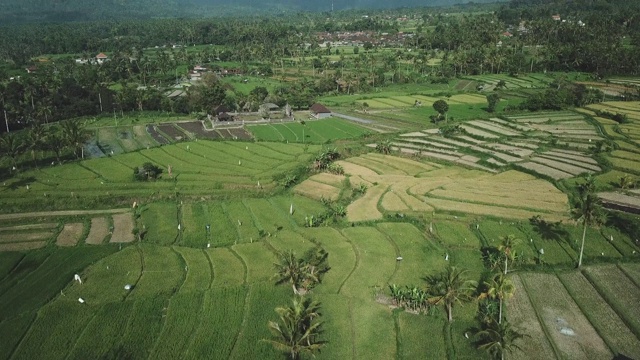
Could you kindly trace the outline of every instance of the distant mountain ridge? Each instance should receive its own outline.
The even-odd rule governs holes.
[[[353,9],[370,9],[412,7],[443,6],[461,4],[472,2],[479,3],[495,2],[496,0],[398,0],[392,1],[382,0],[224,0],[4,0],[0,12],[0,24],[28,22],[51,22],[134,19],[182,17],[190,17],[267,14],[274,13],[309,11],[323,11]]]

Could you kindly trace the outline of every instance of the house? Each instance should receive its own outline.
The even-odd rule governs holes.
[[[97,63],[100,64],[101,64],[108,60],[108,56],[107,55],[103,53],[99,53],[95,58]]]
[[[329,117],[332,115],[331,111],[323,105],[318,103],[316,103],[311,106],[309,110],[310,110],[312,116],[317,119],[321,119]]]
[[[234,121],[234,119],[232,116],[225,112],[224,112],[216,114],[216,117],[218,121]]]
[[[216,116],[223,113],[227,113],[231,111],[224,105],[219,105],[214,109],[214,113]]]
[[[561,20],[561,16],[558,14],[554,15],[552,15],[552,20],[556,21],[560,21]]]
[[[30,73],[35,73],[37,69],[35,66],[30,66],[24,69],[28,72],[26,73],[32,74]]]
[[[274,111],[279,109],[279,106],[273,103],[264,103],[262,106],[266,108],[269,111]]]
[[[511,37],[514,35],[508,31],[506,31],[502,33],[502,36],[505,37]]]

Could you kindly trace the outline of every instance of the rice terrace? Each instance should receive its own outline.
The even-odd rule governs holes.
[[[0,359],[66,359],[640,359],[640,40],[640,6],[634,2],[540,1],[443,1],[433,5],[407,0],[394,9],[379,0],[362,0],[356,9],[342,1],[328,6],[307,1],[227,2],[144,0],[106,4],[92,0],[38,5],[10,0],[0,14],[0,243]]]

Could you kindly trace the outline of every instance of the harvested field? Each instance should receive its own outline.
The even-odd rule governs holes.
[[[626,319],[628,325],[635,334],[640,333],[640,307],[638,307],[640,296],[640,288],[636,285],[615,265],[600,265],[585,268],[584,273],[587,279],[592,282],[600,294],[614,309],[619,314]]]
[[[616,205],[628,208],[636,209],[640,210],[640,196],[633,196],[620,193],[612,192],[604,192],[597,194],[601,199],[605,205],[612,205],[614,209]]]
[[[62,230],[59,234],[56,240],[56,244],[59,246],[75,246],[78,242],[83,233],[84,229],[84,223],[69,223],[65,224]]]
[[[336,187],[341,187],[346,177],[343,175],[338,175],[327,173],[320,173],[310,177],[309,179],[318,182],[330,185]]]
[[[558,276],[573,298],[580,307],[591,322],[614,352],[624,354],[636,358],[640,358],[640,341],[626,325],[618,315],[600,295],[580,272],[572,272],[570,273],[563,273]]]
[[[478,215],[487,215],[512,219],[528,219],[535,215],[539,215],[539,212],[532,211],[523,209],[509,208],[498,206],[478,204],[474,204],[453,200],[425,197],[424,201],[436,209],[441,210],[466,213]],[[550,221],[556,221],[566,219],[566,214],[545,214],[544,218]]]
[[[107,218],[103,217],[96,217],[91,219],[91,225],[88,236],[85,241],[88,244],[97,245],[102,243],[109,234]]]
[[[488,143],[483,146],[502,151],[514,156],[521,157],[529,156],[533,154],[533,150],[529,148],[524,148],[506,144],[496,143]]]
[[[135,140],[143,147],[147,148],[155,146],[159,145],[158,144],[157,142],[153,141],[153,139],[147,131],[145,126],[141,125],[137,125],[139,126],[133,126],[133,132]]]
[[[483,129],[506,136],[520,136],[521,133],[513,130],[487,121],[479,120],[475,120],[467,122],[467,123],[479,128]]]
[[[147,133],[158,143],[162,145],[167,144],[169,144],[169,140],[159,133],[157,129],[154,125],[147,125],[146,128]]]
[[[515,296],[506,302],[506,316],[512,324],[516,324],[530,337],[519,343],[522,350],[514,353],[516,359],[552,359],[556,358],[554,350],[541,325],[537,318],[536,313],[519,276],[511,276],[515,291],[514,292]]]
[[[521,275],[522,280],[532,301],[552,340],[556,345],[561,354],[562,358],[575,359],[609,359],[614,357],[607,346],[573,300],[557,277],[551,274],[538,274],[530,273]]]
[[[45,241],[30,241],[32,242],[9,243],[0,243],[0,251],[25,251],[32,250],[44,247],[48,243]]]
[[[21,242],[27,242],[32,241],[49,239],[54,234],[51,232],[31,232],[29,233],[0,233],[0,243]]]
[[[68,216],[83,215],[106,214],[111,214],[122,213],[127,211],[130,209],[112,209],[108,210],[65,210],[61,211],[39,212],[22,213],[8,214],[0,214],[0,220],[6,220],[27,218],[40,217]]]
[[[394,191],[389,191],[384,194],[382,198],[381,205],[385,210],[395,212],[406,211],[410,209]]]
[[[183,140],[188,139],[188,137],[184,132],[180,131],[177,127],[172,124],[161,124],[156,127],[161,131],[161,132],[167,135],[168,137],[174,141],[179,141]]]
[[[114,227],[110,242],[115,243],[124,243],[131,242],[135,240],[133,232],[134,226],[134,222],[133,215],[129,213],[125,213],[123,214],[119,214],[113,215],[113,221]]]
[[[335,163],[342,166],[346,174],[362,176],[369,176],[373,175],[374,176],[378,174],[376,172],[366,167],[355,164],[350,162],[343,161],[339,161]]]
[[[176,124],[181,128],[195,135],[195,137],[205,139],[209,139],[214,140],[222,138],[216,131],[212,130],[206,130],[202,122],[200,121],[193,121],[191,122],[183,122]]]
[[[482,137],[488,139],[498,139],[500,136],[481,130],[467,125],[461,125],[462,128],[468,133],[472,135]]]
[[[229,137],[225,136],[225,139],[230,139],[228,138],[235,139],[246,140],[250,140],[253,138],[251,134],[246,130],[243,128],[231,128],[222,130],[220,130],[220,134],[227,135],[222,131],[226,130],[227,133],[228,131]]]
[[[551,167],[534,162],[523,162],[516,165],[526,169],[531,170],[542,175],[544,175],[556,180],[564,179],[573,177],[573,175],[556,169]]]
[[[542,153],[548,156],[552,156],[560,158],[574,160],[579,162],[588,164],[597,165],[598,163],[596,160],[585,155],[581,154],[577,152],[570,152],[568,151],[564,152],[557,150],[547,151]]]
[[[540,159],[546,159],[550,161],[564,163],[570,166],[575,166],[577,171],[589,172],[590,173],[598,172],[602,170],[599,166],[588,163],[583,163],[576,160],[547,155],[544,153],[533,158],[531,158],[532,161],[539,162]]]
[[[341,189],[337,187],[309,179],[303,182],[295,187],[294,190],[295,193],[309,197],[315,199],[319,199],[323,198],[328,199],[333,201],[337,200],[340,194]]]
[[[364,196],[351,203],[347,208],[347,217],[348,221],[353,222],[376,220],[383,218],[377,207],[378,202],[383,193],[387,190],[387,186],[377,185],[368,189]]]

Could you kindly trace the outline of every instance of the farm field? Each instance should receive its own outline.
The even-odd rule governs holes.
[[[468,167],[489,171],[513,166],[555,180],[559,180],[574,177],[584,173],[596,173],[602,170],[595,159],[586,150],[591,142],[600,139],[594,126],[585,121],[583,115],[567,112],[556,112],[534,115],[511,116],[506,120],[496,118],[467,121],[461,125],[462,133],[444,137],[436,132],[422,131],[402,134],[392,142],[394,150],[437,160],[444,160]],[[556,145],[549,145],[549,139],[555,139]]]
[[[130,204],[129,199],[152,197],[157,194],[168,195],[176,193],[210,195],[209,189],[213,188],[215,192],[242,190],[253,192],[267,191],[275,186],[273,177],[284,173],[309,160],[320,147],[313,145],[306,146],[293,144],[285,148],[278,143],[246,143],[198,141],[142,150],[106,158],[87,160],[77,163],[54,166],[26,172],[5,182],[0,189],[0,198],[4,206],[3,211],[9,212],[28,207],[29,202],[36,201],[39,209],[67,207],[72,208],[77,204],[88,201],[121,200]],[[133,168],[150,161],[163,169],[162,178],[154,182],[133,182]]]
[[[545,181],[517,171],[509,171],[496,175],[455,167],[442,168],[438,165],[419,162],[401,158],[376,154],[366,154],[361,156],[340,161],[352,184],[362,182],[369,185],[364,196],[349,205],[347,217],[351,221],[375,220],[382,217],[382,213],[399,212],[412,213],[431,210],[456,213],[460,212],[478,215],[490,215],[522,219],[526,219],[538,214],[553,220],[567,219],[568,205],[566,196],[551,184]],[[300,185],[303,189],[314,186],[315,180],[311,178]],[[337,175],[333,184],[341,183]],[[338,188],[334,185],[333,195],[338,192]],[[544,200],[540,199],[540,194],[544,194]]]
[[[251,132],[258,141],[280,141],[317,144],[322,144],[331,141],[343,139],[357,138],[369,133],[369,130],[356,124],[342,119],[330,118],[331,119],[313,120],[306,120],[304,125],[298,122],[284,123],[277,123],[261,125],[251,125],[246,128]]]
[[[425,278],[451,266],[467,270],[468,279],[481,283],[502,266],[500,242],[506,234],[516,237],[507,277],[514,283],[514,297],[506,300],[503,314],[509,322],[528,336],[508,359],[610,359],[617,355],[640,358],[640,272],[635,217],[614,215],[603,226],[587,229],[582,269],[575,270],[583,228],[571,219],[572,191],[585,174],[596,174],[596,185],[604,202],[626,204],[638,200],[638,189],[615,192],[620,176],[638,174],[640,159],[634,124],[618,124],[593,116],[600,107],[640,116],[638,104],[601,103],[582,110],[529,113],[504,112],[491,117],[484,111],[486,91],[474,91],[481,84],[489,91],[501,81],[522,97],[534,88],[546,88],[553,78],[536,74],[524,76],[480,75],[456,80],[451,87],[462,92],[443,97],[450,85],[435,85],[433,91],[422,91],[410,84],[403,90],[325,98],[329,106],[343,113],[374,120],[369,124],[335,118],[255,125],[226,124],[212,129],[200,121],[164,118],[159,122],[144,118],[113,123],[102,118],[95,121],[85,160],[20,172],[0,181],[0,204],[0,359],[92,359],[115,358],[146,359],[278,359],[283,357],[266,340],[273,337],[266,324],[278,318],[275,309],[292,303],[290,283],[276,285],[275,266],[282,251],[292,250],[298,257],[317,247],[327,252],[329,271],[304,295],[320,302],[325,344],[317,359],[490,359],[476,346],[473,334],[481,316],[477,289],[469,303],[455,303],[451,324],[441,304],[421,313],[399,307],[390,287],[426,289]],[[428,120],[433,100],[446,99],[462,132],[442,137]],[[337,163],[345,174],[306,170],[328,143],[342,153]],[[160,166],[163,175],[157,181],[134,182],[134,170],[147,161]],[[594,156],[593,145],[608,138],[616,141],[612,151]],[[389,140],[392,154],[377,153],[371,142]],[[238,79],[226,79],[241,92],[252,88]],[[517,101],[510,98],[499,103],[498,112]],[[274,85],[271,81],[252,77],[250,82]]]

